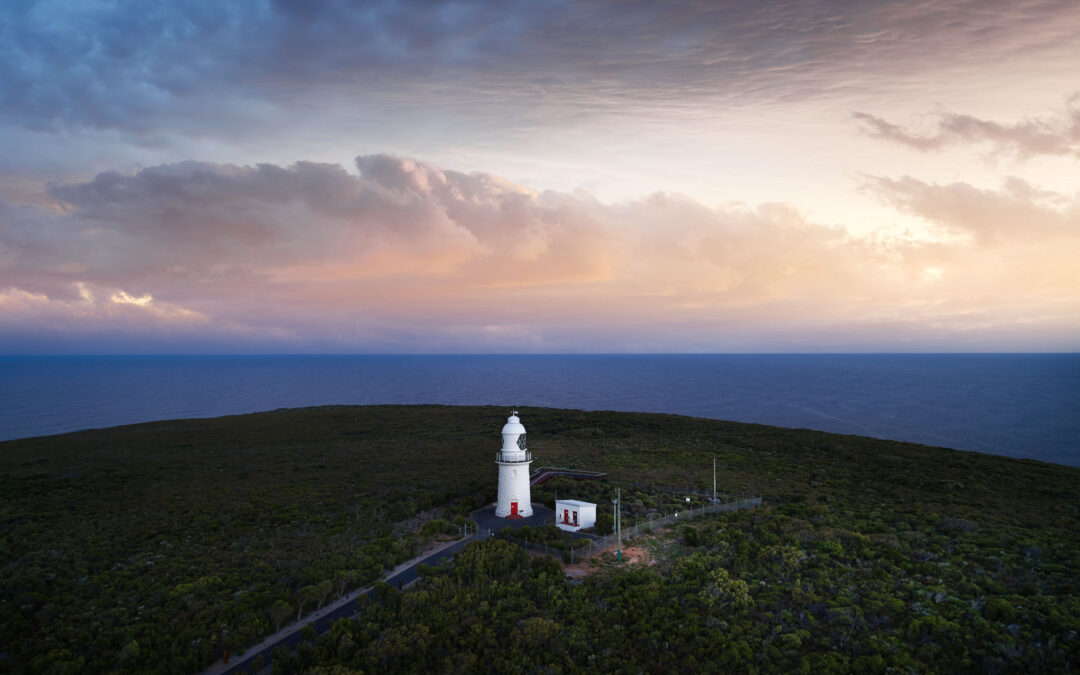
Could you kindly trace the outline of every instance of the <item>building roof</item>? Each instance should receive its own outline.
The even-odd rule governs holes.
[[[558,499],[555,504],[566,504],[575,506],[580,507],[594,507],[597,505],[594,503],[586,502],[577,500],[569,499]]]

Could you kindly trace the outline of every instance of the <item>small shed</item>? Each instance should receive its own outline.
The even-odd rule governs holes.
[[[556,500],[555,514],[556,518],[556,526],[563,530],[574,532],[594,526],[596,521],[596,504],[592,503],[569,499]]]

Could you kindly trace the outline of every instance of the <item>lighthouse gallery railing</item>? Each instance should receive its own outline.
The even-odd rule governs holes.
[[[524,451],[524,453],[520,451],[515,451],[511,453],[504,453],[501,451],[496,452],[496,462],[510,463],[525,462],[531,462],[532,460],[531,451]],[[522,454],[524,454],[523,458],[517,456]],[[504,454],[508,458],[504,459]]]

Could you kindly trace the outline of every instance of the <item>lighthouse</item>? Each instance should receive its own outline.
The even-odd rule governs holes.
[[[495,515],[504,518],[527,518],[533,515],[530,491],[530,466],[532,459],[531,454],[526,447],[526,431],[517,415],[515,410],[502,429],[502,449],[495,455],[499,473],[498,498]]]

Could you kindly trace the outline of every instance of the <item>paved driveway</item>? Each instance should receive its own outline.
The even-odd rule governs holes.
[[[358,600],[360,596],[365,595],[371,600],[375,596],[372,588],[353,599],[311,621],[307,621],[293,626],[291,631],[254,652],[244,654],[237,660],[225,665],[219,662],[204,672],[215,675],[228,675],[240,671],[253,672],[252,662],[259,654],[264,656],[264,668],[271,664],[271,653],[279,647],[285,646],[292,650],[305,639],[301,636],[301,628],[311,623],[319,635],[326,633],[334,621],[341,618],[350,618],[359,614]],[[472,540],[475,535],[470,536],[422,559],[402,570],[383,579],[393,586],[404,587],[419,578],[417,567],[421,564],[434,566],[461,550]]]
[[[533,515],[528,518],[512,519],[502,518],[495,515],[495,503],[471,513],[471,517],[479,526],[481,536],[490,536],[496,533],[504,527],[509,527],[516,529],[527,526],[533,527],[547,523],[554,524],[554,510],[537,503],[532,503]]]
[[[270,641],[259,649],[243,655],[227,665],[218,662],[205,671],[205,675],[229,675],[241,671],[252,672],[252,661],[261,654],[264,658],[264,668],[271,664],[271,653],[282,645],[292,649],[305,640],[301,635],[302,628],[311,623],[319,635],[325,634],[336,619],[356,617],[359,612],[358,600],[361,594],[372,600],[375,591],[369,589],[317,618],[286,628],[281,637]],[[472,512],[471,516],[480,528],[479,538],[491,536],[506,526],[516,529],[527,526],[536,526],[554,522],[554,510],[537,503],[532,503],[533,517],[517,519],[506,519],[495,516],[495,504]],[[418,561],[406,568],[385,578],[386,582],[393,586],[404,587],[418,579],[417,567],[421,564],[436,565],[464,548],[477,534],[469,537]]]

